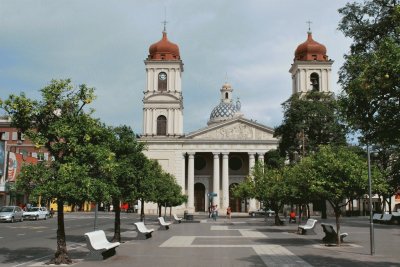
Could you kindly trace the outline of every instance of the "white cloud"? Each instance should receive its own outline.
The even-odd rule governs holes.
[[[249,1],[210,0],[200,1],[190,0],[142,1],[122,0],[115,2],[100,0],[61,0],[57,1],[41,0],[36,1],[16,0],[2,1],[0,11],[0,97],[4,98],[9,94],[24,91],[31,97],[40,97],[37,91],[54,78],[72,78],[76,84],[83,83],[96,87],[97,99],[94,104],[96,115],[109,125],[125,124],[133,126],[135,131],[140,133],[142,125],[142,100],[145,83],[145,73],[143,61],[147,56],[149,46],[161,39],[162,23],[165,6],[167,10],[167,28],[169,39],[179,45],[184,64],[183,83],[185,132],[192,131],[205,126],[213,107],[219,103],[219,89],[224,82],[226,74],[235,91],[234,96],[240,96],[245,116],[274,127],[281,119],[281,103],[291,95],[291,79],[288,70],[293,60],[293,53],[298,44],[306,40],[307,20],[313,20],[312,28],[315,40],[326,45],[330,58],[334,59],[333,80],[337,80],[337,73],[350,41],[345,39],[336,29],[340,18],[336,10],[346,4],[346,0],[330,1],[292,1],[288,0],[272,1],[255,0]]]

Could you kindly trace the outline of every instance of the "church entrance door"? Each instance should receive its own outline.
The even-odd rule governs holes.
[[[241,198],[235,197],[234,197],[232,192],[234,187],[238,185],[237,183],[234,183],[229,186],[229,205],[231,208],[232,212],[242,212]]]
[[[197,211],[204,212],[205,210],[205,186],[201,183],[196,183],[194,186],[194,203],[196,213]]]

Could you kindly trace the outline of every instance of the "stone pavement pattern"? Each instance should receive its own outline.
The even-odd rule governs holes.
[[[376,230],[377,248],[377,254],[373,257],[369,255],[368,222],[361,222],[349,220],[343,223],[343,231],[349,232],[349,236],[344,244],[340,247],[331,247],[323,245],[321,240],[323,235],[319,222],[316,229],[317,235],[303,236],[296,234],[297,224],[279,227],[273,226],[271,222],[264,222],[262,218],[240,218],[227,223],[222,220],[215,222],[208,220],[203,220],[199,223],[189,223],[173,224],[168,231],[155,231],[152,238],[145,240],[135,240],[136,233],[125,225],[122,235],[124,243],[118,248],[116,255],[103,261],[89,261],[82,259],[78,260],[74,266],[91,267],[111,266],[115,267],[124,266],[169,266],[173,267],[188,266],[230,266],[308,266],[349,266],[353,267],[362,266],[400,266],[400,248],[400,226],[381,226]],[[73,244],[74,246],[70,251],[72,258],[78,259],[87,253],[86,244]],[[43,263],[33,263],[25,266],[43,266]],[[113,229],[104,229],[111,237]],[[381,240],[383,234],[388,235]]]

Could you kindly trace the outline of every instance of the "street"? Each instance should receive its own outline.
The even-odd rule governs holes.
[[[149,267],[161,265],[174,267],[231,266],[326,266],[372,267],[400,266],[400,257],[398,253],[400,229],[399,225],[375,224],[375,241],[376,255],[370,256],[369,226],[368,217],[348,217],[342,218],[341,232],[349,233],[341,247],[327,246],[322,243],[323,232],[320,223],[334,224],[334,217],[323,220],[316,218],[318,222],[315,228],[316,235],[297,235],[297,224],[288,224],[281,226],[273,226],[273,218],[264,219],[235,214],[230,222],[221,216],[216,222],[204,215],[195,215],[195,221],[172,225],[168,231],[158,229],[155,216],[148,216],[146,220],[147,227],[156,229],[152,238],[145,240],[137,240],[133,225],[138,219],[138,214],[121,214],[121,229],[122,243],[117,249],[116,255],[101,261],[90,261],[86,258],[88,251],[84,237],[85,232],[93,231],[94,223],[94,213],[66,213],[65,218],[68,252],[74,262],[74,266],[89,267],[113,266],[118,267],[132,266]],[[18,223],[0,223],[0,266],[8,267],[27,266],[44,266],[54,254],[56,247],[56,217],[48,220],[16,222]],[[98,229],[104,230],[110,241],[113,234],[114,213],[98,212]]]
[[[57,217],[46,220],[32,221],[27,221],[12,223],[0,223],[0,266],[19,266],[22,264],[40,259],[44,259],[51,258],[54,254],[56,246]],[[94,213],[65,213],[65,227],[68,249],[73,250],[77,247],[85,243],[84,232],[93,231],[94,227]],[[110,213],[98,212],[98,218],[97,225],[99,229],[108,229],[112,231],[114,224],[114,213]],[[133,225],[133,220],[138,215],[130,213],[121,213],[122,224],[128,223],[130,219]]]

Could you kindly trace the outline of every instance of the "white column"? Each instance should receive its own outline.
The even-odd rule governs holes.
[[[156,69],[153,69],[153,91],[157,91],[158,89],[158,76],[156,72]]]
[[[228,165],[229,153],[223,153],[222,172],[222,203],[223,201],[222,208],[223,210],[227,210],[226,209],[229,205],[229,170]]]
[[[182,188],[182,192],[184,195],[186,191],[185,176],[186,160],[186,153],[182,153],[182,166],[181,171],[182,169],[181,178],[181,184]]]
[[[167,109],[167,134],[171,135],[173,132],[173,118],[172,113],[173,115],[173,110],[169,109]]]
[[[187,154],[189,159],[188,164],[188,204],[187,208],[188,208],[190,212],[194,212],[194,155],[196,153],[192,152],[191,152]]]
[[[258,153],[258,160],[259,162],[264,163],[264,154],[266,153]]]
[[[219,201],[217,200],[220,198],[219,181],[220,180],[219,177],[220,170],[219,169],[219,153],[213,153],[214,157],[213,166],[213,192],[218,194],[217,195],[216,197],[213,197],[213,205],[220,205]]]
[[[152,110],[152,134],[157,135],[157,123],[156,110],[154,107]]]
[[[142,133],[145,135],[147,132],[146,128],[147,122],[147,111],[144,107],[143,110],[143,129]]]
[[[249,174],[251,177],[252,171],[253,167],[254,169],[255,161],[255,153],[253,153],[249,152]],[[250,199],[249,207],[250,211],[252,210],[256,210],[256,200],[254,199]]]
[[[173,110],[174,120],[174,132],[172,133],[177,134],[178,132],[178,125],[177,123],[178,119],[178,115],[177,117],[178,113],[178,111],[175,107]]]

